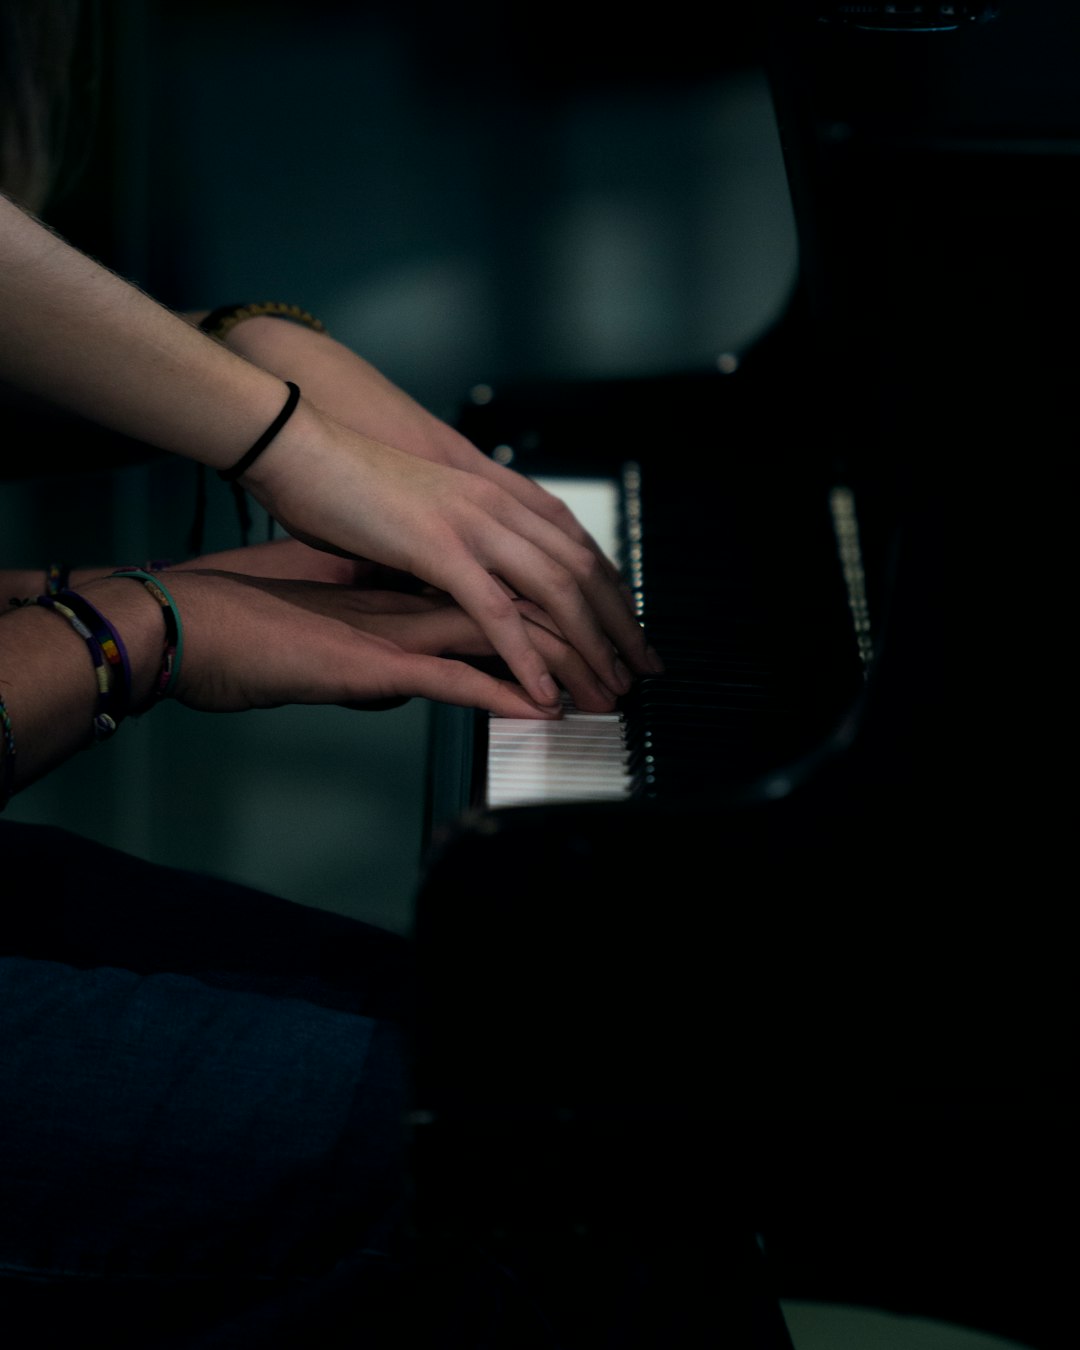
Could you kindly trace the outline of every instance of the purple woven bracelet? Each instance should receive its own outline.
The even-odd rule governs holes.
[[[126,717],[130,708],[132,688],[132,673],[126,647],[113,625],[85,598],[68,590],[62,590],[57,597],[77,614],[92,634],[113,670],[119,672],[120,678],[119,692],[114,689],[117,720]]]
[[[95,669],[95,677],[98,689],[98,697],[92,724],[94,739],[98,741],[108,739],[116,730],[122,717],[119,704],[114,697],[109,676],[109,661],[102,646],[90,628],[65,598],[42,595],[36,598],[36,604],[52,611],[71,624],[74,630],[85,642]]]

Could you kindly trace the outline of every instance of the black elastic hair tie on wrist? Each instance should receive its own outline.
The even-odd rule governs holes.
[[[285,381],[289,392],[282,410],[254,444],[235,465],[228,469],[218,471],[219,478],[226,482],[233,482],[240,477],[275,438],[290,418],[296,407],[300,397],[300,390],[295,383]]]

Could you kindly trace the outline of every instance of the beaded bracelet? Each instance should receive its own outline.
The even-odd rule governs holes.
[[[154,690],[154,699],[162,699],[170,695],[178,677],[183,651],[183,629],[178,608],[159,576],[137,568],[120,568],[111,574],[115,577],[125,577],[142,582],[147,590],[162,608],[166,627],[166,633],[162,665]]]
[[[296,305],[277,302],[259,302],[253,303],[221,306],[211,311],[198,324],[199,330],[221,341],[238,324],[246,319],[262,316],[277,317],[292,320],[319,332],[326,332],[324,324],[308,312]]]
[[[0,732],[2,732],[2,750],[0,750],[0,812],[4,809],[12,797],[14,788],[15,743],[11,720],[2,697],[0,697]]]
[[[109,669],[110,662],[96,637],[73,609],[56,597],[41,595],[35,600],[38,605],[52,610],[67,620],[86,644],[93,662],[98,690],[97,705],[92,724],[95,742],[107,739],[116,731],[120,718],[118,701],[114,699]]]

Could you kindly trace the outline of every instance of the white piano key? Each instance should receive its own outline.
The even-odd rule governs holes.
[[[596,800],[621,800],[629,795],[630,783],[623,720],[620,714],[583,714],[570,707],[559,722],[535,722],[491,717],[488,724],[487,805],[493,809],[503,806]]]

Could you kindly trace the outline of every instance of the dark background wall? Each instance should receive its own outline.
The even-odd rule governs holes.
[[[90,163],[77,187],[50,208],[49,219],[71,239],[176,308],[267,298],[297,301],[426,405],[451,419],[473,385],[507,380],[652,375],[714,367],[718,355],[748,345],[784,308],[796,274],[795,237],[771,101],[754,53],[735,28],[726,42],[676,6],[661,30],[547,10],[526,16],[484,3],[457,12],[432,5],[112,2],[103,5],[104,88]],[[419,702],[392,713],[362,716],[333,709],[294,709],[211,719],[169,705],[26,793],[9,808],[15,818],[55,820],[154,859],[213,870],[300,900],[407,928],[420,854],[427,707]],[[6,485],[0,495],[0,562],[184,555],[194,496],[192,465],[154,460],[122,469]],[[211,497],[207,547],[239,542],[225,489]],[[672,453],[685,433],[673,408]]]

